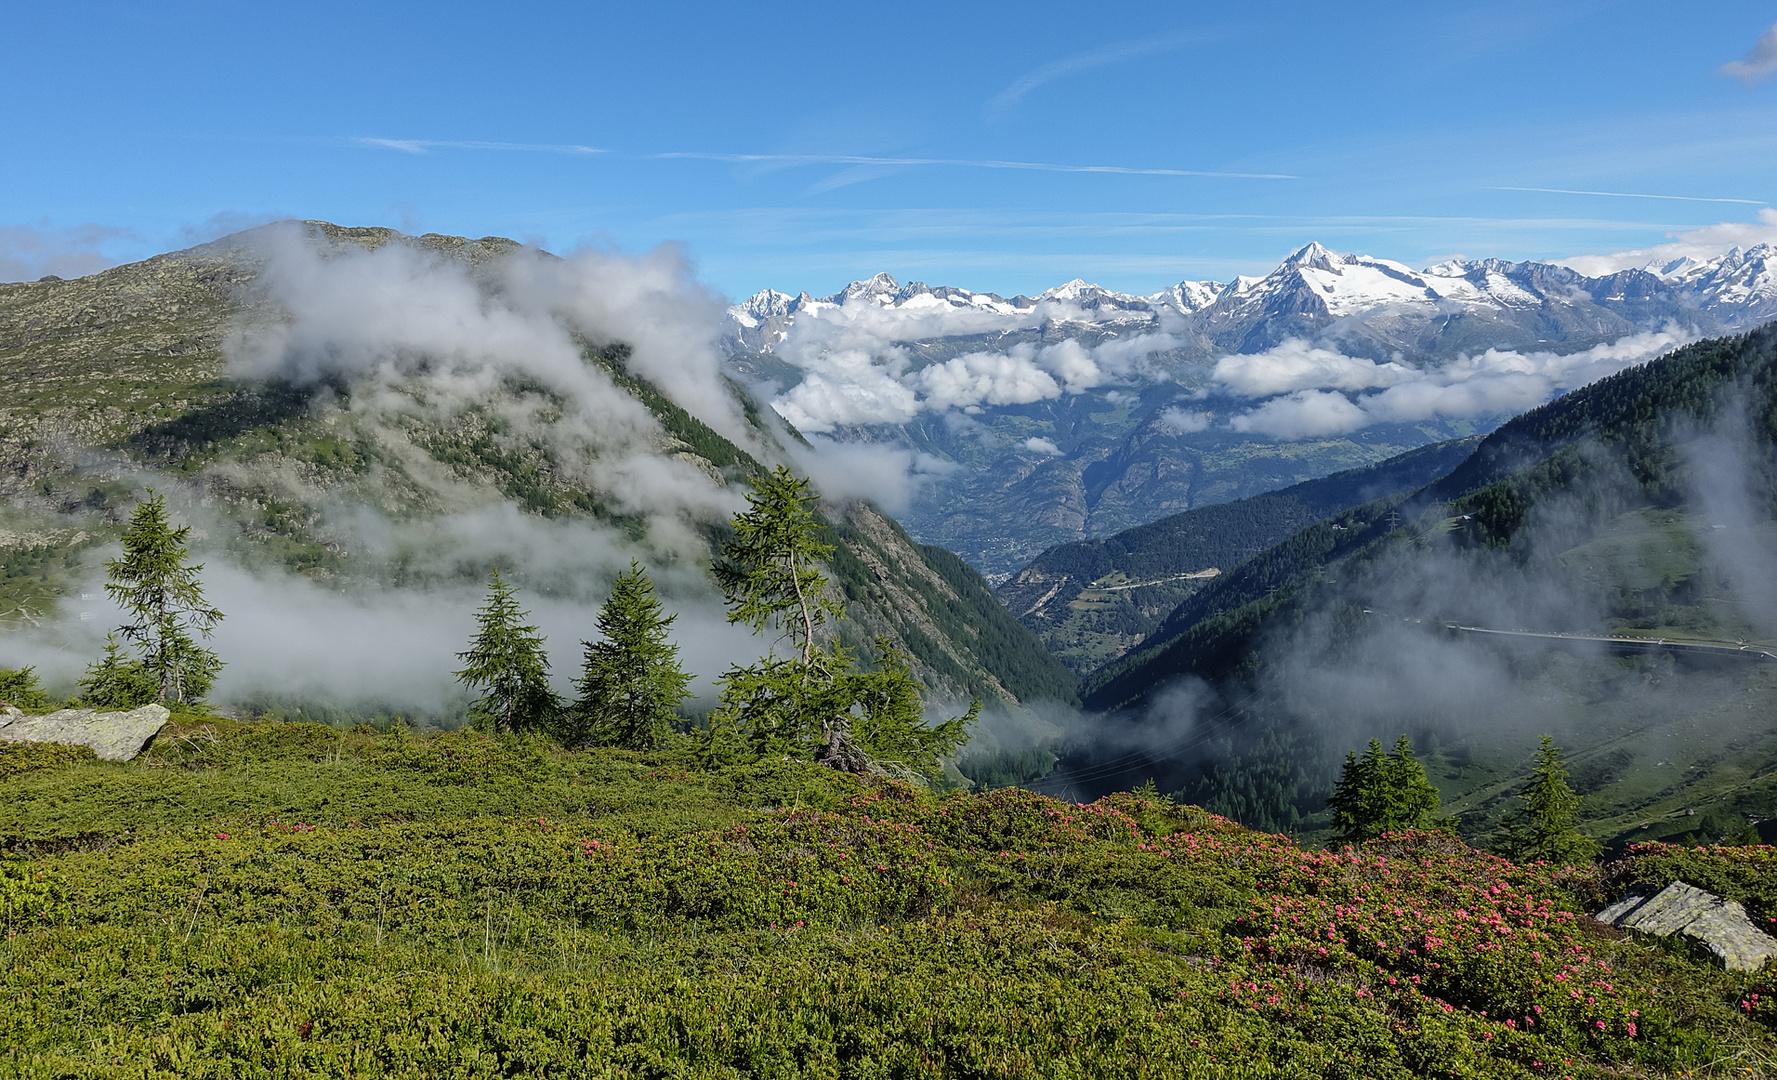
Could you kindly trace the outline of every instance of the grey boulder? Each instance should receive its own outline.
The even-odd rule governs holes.
[[[0,741],[75,744],[91,747],[101,760],[126,761],[136,757],[169,720],[169,711],[161,705],[149,704],[128,712],[101,712],[90,709],[66,709],[43,715],[24,715],[11,708],[0,709]]]
[[[1770,957],[1777,956],[1777,941],[1753,925],[1742,905],[1681,882],[1674,882],[1655,892],[1650,889],[1636,890],[1597,914],[1596,919],[1621,929],[1634,930],[1664,937],[1676,933],[1700,943],[1731,971],[1758,971]]]

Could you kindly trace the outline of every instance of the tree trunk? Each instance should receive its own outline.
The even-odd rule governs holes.
[[[848,724],[842,719],[835,723],[823,726],[826,741],[816,756],[816,762],[840,771],[863,775],[875,771],[868,755],[851,737]]]

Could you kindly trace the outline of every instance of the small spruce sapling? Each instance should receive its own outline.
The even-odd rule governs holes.
[[[103,656],[88,667],[83,678],[79,682],[81,701],[94,707],[131,710],[156,700],[158,687],[155,679],[141,663],[128,657],[115,634],[108,636]]]
[[[530,613],[519,608],[515,588],[504,581],[496,568],[490,576],[488,597],[476,614],[479,629],[468,649],[456,655],[466,666],[454,673],[457,679],[472,689],[485,691],[471,706],[472,721],[499,732],[544,731],[554,727],[561,706],[549,684],[544,642],[536,626],[522,623]]]
[[[1551,736],[1543,735],[1530,778],[1518,796],[1524,804],[1509,827],[1508,845],[1514,857],[1522,861],[1538,860],[1561,864],[1588,863],[1600,850],[1598,842],[1578,830],[1580,799],[1567,782],[1568,774],[1562,749],[1554,745]]]
[[[677,663],[678,648],[667,636],[677,615],[666,615],[646,569],[632,559],[629,571],[619,575],[597,619],[602,640],[584,643],[583,672],[576,685],[578,696],[564,717],[563,739],[570,747],[589,743],[638,750],[657,750],[670,735],[678,704],[688,697],[690,676]]]
[[[26,712],[39,711],[48,707],[48,699],[38,682],[34,667],[27,666],[17,669],[0,668],[0,705],[8,705]]]
[[[203,565],[188,565],[187,540],[191,527],[172,528],[163,497],[150,489],[148,498],[139,503],[122,538],[123,555],[104,564],[110,579],[104,589],[134,621],[117,629],[136,648],[142,667],[153,681],[157,700],[183,702],[201,700],[223,665],[214,652],[199,646],[190,633],[194,630],[207,640],[225,615],[205,601],[199,577]]]

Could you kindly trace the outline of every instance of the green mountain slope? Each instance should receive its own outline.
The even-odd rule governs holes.
[[[531,560],[527,588],[590,602],[599,596],[598,566],[631,553],[675,572],[680,591],[711,593],[697,568],[721,535],[725,513],[762,459],[781,459],[787,435],[734,383],[725,388],[747,427],[744,447],[677,403],[633,364],[628,344],[576,338],[584,373],[560,376],[593,387],[595,415],[555,384],[403,345],[390,353],[397,374],[321,370],[315,378],[241,375],[242,341],[304,330],[265,276],[274,259],[252,233],[76,280],[0,285],[0,453],[0,627],[35,632],[71,616],[70,593],[145,485],[170,490],[199,520],[203,550],[259,573],[296,575],[344,595],[363,585],[416,588],[472,582],[493,559]],[[870,503],[826,506],[838,544],[834,581],[853,607],[849,637],[889,632],[915,656],[918,674],[942,697],[1012,703],[1030,697],[1073,698],[1073,677],[997,605],[985,581],[944,552],[920,547]],[[476,240],[306,223],[303,238],[320,253],[317,275],[367,252],[399,249],[413,254],[408,277],[436,272],[446,286],[476,288],[494,310],[511,282],[498,276],[510,257],[546,258],[501,238]],[[513,511],[512,526],[483,525],[473,548],[451,531],[453,521],[491,522]],[[535,555],[537,527],[571,546],[560,555]],[[390,300],[389,323],[402,323],[399,300]],[[329,343],[308,349],[326,360]],[[9,650],[0,630],[0,666]]]
[[[1434,754],[1436,777],[1469,836],[1483,836],[1500,825],[1539,731],[1557,732],[1584,778],[1588,827],[1605,840],[1722,836],[1777,815],[1777,706],[1771,695],[1777,667],[1757,649],[1777,650],[1770,595],[1777,535],[1771,448],[1777,432],[1777,331],[1765,329],[1743,337],[1700,343],[1567,396],[1506,424],[1456,471],[1415,494],[1365,504],[1304,529],[1183,601],[1155,634],[1156,644],[1102,669],[1083,688],[1088,708],[1119,711],[1138,732],[1168,713],[1163,693],[1192,677],[1211,688],[1191,738],[1151,738],[1126,761],[1084,745],[1060,772],[1085,778],[1085,792],[1151,775],[1221,811],[1279,828],[1315,815],[1344,752],[1368,738],[1408,731]]]
[[[1358,504],[1418,489],[1467,459],[1481,438],[1473,437],[1425,446],[1371,466],[1350,470],[1248,498],[1187,511],[1098,540],[1072,543],[1049,549],[996,589],[1001,601],[1058,656],[1077,672],[1089,673],[1120,657],[1160,627],[1162,620],[1189,596],[1222,573],[1313,522]]]
[[[1768,328],[1746,336],[1702,342],[1574,392],[1504,424],[1448,475],[1409,496],[1375,501],[1310,526],[1216,580],[1169,614],[1151,646],[1094,674],[1082,692],[1089,707],[1110,708],[1138,705],[1156,682],[1183,673],[1220,677],[1261,619],[1326,575],[1328,566],[1353,556],[1374,555],[1387,541],[1448,535],[1455,544],[1488,546],[1509,545],[1538,503],[1573,494],[1589,500],[1593,526],[1582,523],[1563,539],[1579,540],[1598,522],[1640,506],[1672,505],[1684,499],[1687,474],[1680,466],[1679,447],[1712,418],[1730,409],[1745,409],[1752,436],[1767,446],[1777,434],[1777,400],[1773,396],[1773,353],[1777,348],[1777,330]]]

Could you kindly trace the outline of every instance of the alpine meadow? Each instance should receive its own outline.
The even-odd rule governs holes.
[[[1777,26],[1745,0],[1686,11],[1646,0],[1362,8],[1287,2],[1238,12],[1138,3],[1107,22],[1055,4],[895,11],[789,7],[356,4],[223,11],[180,0],[148,9],[21,9],[0,78],[13,97],[0,211],[0,1078],[504,1077],[867,1080],[1777,1077],[1777,210],[1766,196],[1777,157]]]

